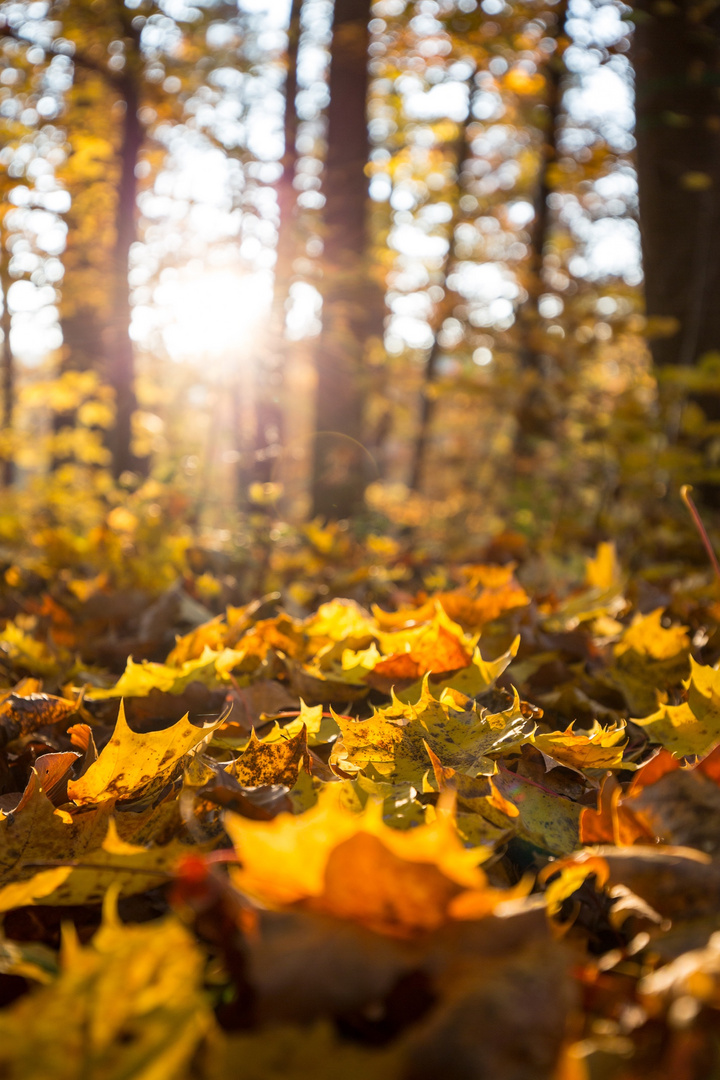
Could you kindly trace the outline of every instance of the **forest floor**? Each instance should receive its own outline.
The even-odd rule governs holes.
[[[600,542],[591,558],[534,557],[524,537],[509,532],[447,564],[403,540],[313,524],[234,554],[193,544],[119,506],[85,536],[49,523],[7,542],[0,552],[0,913],[0,1075],[14,1079],[319,1080],[340,1077],[547,1080],[709,1080],[720,1073],[720,587],[700,540],[688,529],[673,549],[624,565],[612,543]]]

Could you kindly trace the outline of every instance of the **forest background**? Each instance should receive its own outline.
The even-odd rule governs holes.
[[[267,540],[294,550],[305,522],[354,518],[356,533],[413,537],[413,543],[482,545],[509,530],[511,546],[587,543],[612,533],[621,543],[639,532],[673,548],[680,483],[701,483],[711,506],[719,469],[720,329],[716,293],[720,263],[712,238],[718,225],[718,15],[715,5],[560,1],[520,3],[362,1],[183,5],[95,1],[2,4],[0,211],[1,244],[4,531],[11,544],[32,520],[86,534],[122,504],[130,515],[113,519],[127,548],[141,520],[230,555],[233,563],[264,563]]]
[[[0,483],[0,1075],[9,1079],[312,1080],[374,1076],[384,1080],[718,1080],[720,1076],[720,567],[717,556],[720,426],[720,7],[716,0],[374,0],[5,0],[0,3]]]

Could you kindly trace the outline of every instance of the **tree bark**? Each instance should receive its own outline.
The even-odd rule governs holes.
[[[442,273],[445,298],[436,307],[433,320],[433,340],[425,365],[417,433],[413,449],[409,485],[410,490],[419,491],[422,486],[433,418],[436,410],[437,401],[434,391],[442,349],[439,342],[439,334],[445,319],[450,313],[458,297],[448,291],[447,280],[456,261],[457,230],[460,223],[458,211],[462,190],[462,173],[470,152],[470,145],[467,128],[472,118],[474,80],[470,84],[469,93],[468,114],[461,127],[457,142],[455,170],[456,174],[457,194],[454,213],[451,221],[447,248]]]
[[[128,277],[130,248],[137,238],[137,188],[136,169],[143,140],[143,130],[138,115],[139,104],[137,78],[129,57],[129,69],[118,85],[125,105],[120,153],[120,173],[117,194],[116,221],[116,235],[112,261],[112,306],[109,323],[105,333],[106,344],[105,351],[108,381],[115,391],[116,401],[116,416],[110,439],[114,474],[117,479],[125,471],[142,471],[143,465],[131,452],[131,427],[132,415],[136,408],[134,347],[129,333],[131,317]]]
[[[529,230],[528,259],[526,264],[528,297],[518,312],[520,339],[520,362],[525,369],[539,369],[540,358],[535,340],[534,331],[539,321],[539,300],[543,290],[544,255],[548,240],[552,221],[548,199],[552,192],[551,169],[557,158],[557,139],[563,101],[563,82],[566,71],[562,56],[561,39],[565,33],[568,2],[562,0],[555,15],[556,27],[553,37],[557,48],[541,69],[546,85],[545,105],[546,113],[533,205],[534,215]]]
[[[112,183],[113,161],[99,156],[91,162],[94,170],[70,168],[67,184],[71,197],[71,206],[66,216],[67,240],[64,254],[65,278],[61,289],[60,321],[63,337],[60,372],[100,370],[104,353],[102,332],[109,313],[110,244],[108,240],[110,225],[103,188]],[[113,94],[105,73],[89,70],[76,62],[72,89],[65,119],[70,142],[88,126],[91,117],[108,117],[113,103]],[[73,424],[73,416],[57,418],[57,429]],[[105,121],[102,137],[109,137],[109,124]]]
[[[333,20],[329,82],[330,95],[324,187],[325,258],[323,292],[323,327],[317,350],[316,432],[313,471],[313,513],[329,518],[346,518],[361,510],[369,475],[370,456],[363,446],[363,363],[368,340],[378,331],[383,311],[382,291],[370,276],[366,232],[368,191],[365,169],[370,154],[366,110],[368,83],[368,53],[371,0],[336,0]]]
[[[717,242],[720,219],[718,188],[720,182],[720,12],[716,6],[689,2],[662,5],[643,0],[634,4],[635,26],[632,47],[636,86],[636,127],[640,222],[647,316],[674,320],[675,331],[651,340],[652,357],[656,366],[696,364],[706,353],[720,350],[720,247]],[[720,396],[705,395],[700,403],[709,419],[720,419]]]
[[[15,370],[15,362],[10,340],[10,335],[12,319],[8,304],[8,292],[11,280],[8,270],[8,254],[3,243],[0,249],[0,288],[2,292],[3,310],[0,325],[3,334],[2,355],[2,366],[0,380],[2,384],[2,428],[4,433],[12,434],[14,422]],[[9,489],[14,483],[15,469],[11,451],[1,464],[2,486]]]
[[[256,398],[257,404],[255,459],[252,479],[263,484],[272,480],[273,465],[283,443],[283,362],[287,362],[285,337],[286,309],[292,277],[292,266],[297,253],[297,242],[295,233],[296,193],[294,186],[297,162],[297,148],[298,118],[296,108],[297,84],[297,66],[302,0],[292,0],[288,30],[284,123],[284,150],[281,176],[277,184],[277,193],[279,220],[273,295],[268,345],[257,372]]]
[[[520,394],[515,410],[514,459],[531,458],[534,452],[533,437],[552,438],[556,435],[557,407],[550,399],[543,376],[543,355],[540,343],[540,298],[544,290],[544,259],[552,225],[549,198],[552,192],[551,170],[557,159],[558,137],[563,108],[563,85],[566,69],[563,59],[563,40],[565,36],[569,0],[562,0],[555,14],[555,28],[552,36],[556,43],[556,48],[541,69],[546,85],[545,104],[546,110],[533,203],[534,215],[530,227],[525,281],[527,296],[516,312],[519,365],[527,382]]]

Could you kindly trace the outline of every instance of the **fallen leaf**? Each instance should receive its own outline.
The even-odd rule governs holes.
[[[113,735],[96,760],[79,779],[68,783],[68,797],[78,805],[90,805],[109,800],[126,799],[150,784],[169,777],[186,754],[205,740],[222,723],[223,717],[202,728],[191,723],[186,717],[171,727],[156,732],[136,733],[128,726],[121,702]]]
[[[604,779],[598,795],[598,805],[596,811],[586,807],[582,810],[580,818],[580,841],[584,844],[602,844],[607,843],[622,845],[651,842],[656,839],[656,833],[642,814],[639,815],[623,802],[622,788],[613,776],[608,775]]]
[[[10,1080],[75,1080],[80,1075],[101,1076],[109,1080],[121,1080],[131,1076],[140,1080],[173,1080],[184,1073],[198,1044],[213,1020],[201,987],[203,957],[187,930],[174,918],[133,926],[121,925],[106,904],[105,921],[88,946],[80,947],[71,928],[65,931],[59,977],[24,996],[0,1013],[0,1072]]]
[[[468,700],[466,708],[461,709],[448,691],[439,699],[433,697],[426,679],[419,699],[413,705],[394,698],[390,707],[377,709],[367,722],[337,716],[343,742],[332,750],[331,761],[342,769],[371,769],[381,777],[405,780],[420,786],[428,765],[426,743],[443,763],[469,776],[493,773],[494,767],[487,754],[501,751],[502,746],[518,736],[527,723],[517,700],[504,712],[492,714]]]
[[[297,780],[299,771],[303,768],[309,771],[309,760],[306,729],[304,724],[296,735],[270,742],[261,741],[253,731],[250,736],[250,740],[242,755],[229,765],[226,771],[245,787],[251,787],[278,784],[292,787]]]
[[[530,885],[506,892],[489,888],[474,853],[464,849],[448,816],[439,816],[434,823],[399,832],[383,824],[379,807],[371,803],[360,816],[343,809],[333,787],[326,789],[315,807],[299,817],[282,814],[268,823],[251,822],[236,815],[226,815],[226,826],[242,868],[230,871],[237,888],[264,903],[276,906],[300,905],[305,908],[360,923],[380,932],[403,935],[433,930],[466,908],[471,918],[482,917],[505,900],[526,893]]]

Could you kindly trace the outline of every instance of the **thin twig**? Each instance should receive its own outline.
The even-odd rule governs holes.
[[[680,489],[680,495],[690,514],[703,543],[719,583],[720,581],[720,565],[709,537],[701,518],[698,510],[690,494],[692,487],[691,485],[683,485]]]

